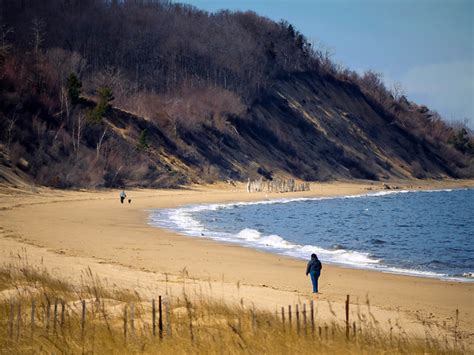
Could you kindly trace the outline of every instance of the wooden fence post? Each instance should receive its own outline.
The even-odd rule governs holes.
[[[282,321],[283,329],[285,329],[285,311],[284,307],[281,307],[281,313]]]
[[[57,319],[58,304],[58,300],[56,299],[55,299],[54,309],[53,318],[53,329],[54,333],[56,333]]]
[[[65,317],[65,301],[63,300],[61,300],[61,319],[60,323],[61,329],[64,327]]]
[[[128,318],[127,313],[127,306],[125,306],[124,309],[124,315],[123,322],[124,320],[123,328],[125,342],[127,339],[127,316]]]
[[[288,307],[288,311],[289,327],[291,331],[292,323],[292,318],[291,305],[289,305]]]
[[[49,331],[50,323],[50,315],[51,309],[50,311],[51,306],[49,298],[47,299],[46,312],[46,329],[47,333]]]
[[[82,338],[84,338],[85,332],[86,313],[86,304],[85,300],[82,300],[82,309],[81,326],[81,334]]]
[[[315,301],[311,300],[310,307],[310,314],[311,322],[312,334],[314,337],[315,327],[314,308],[314,302]]]
[[[345,302],[346,323],[346,337],[349,338],[349,305],[349,297],[351,296],[347,295],[346,304]]]
[[[307,334],[307,320],[306,307],[306,303],[304,303],[303,306],[303,316],[304,332],[306,336]]]
[[[159,296],[159,325],[158,323],[159,329],[159,337],[162,338],[163,336],[163,325],[162,308],[162,296]]]
[[[156,336],[156,312],[155,299],[152,299],[152,332],[153,336]]]
[[[297,333],[299,336],[300,332],[300,319],[299,310],[299,306],[297,303],[295,307],[296,319],[296,323]]]
[[[255,307],[253,305],[252,312],[252,327],[254,331],[258,328],[257,316],[256,315]]]

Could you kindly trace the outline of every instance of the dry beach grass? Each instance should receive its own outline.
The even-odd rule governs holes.
[[[4,353],[167,353],[201,353],[205,354],[264,353],[286,354],[291,353],[388,353],[425,354],[463,353],[464,349],[462,342],[443,342],[431,336],[428,328],[424,339],[411,337],[400,326],[393,324],[395,330],[388,333],[379,328],[375,316],[365,317],[361,313],[348,329],[335,318],[313,322],[309,312],[294,312],[282,314],[257,309],[253,306],[241,304],[230,304],[208,298],[201,294],[188,295],[185,291],[179,295],[171,296],[167,293],[159,307],[141,298],[140,294],[117,288],[104,287],[99,278],[88,269],[83,272],[82,284],[73,285],[52,277],[47,270],[28,266],[25,254],[24,259],[18,258],[16,263],[0,267],[0,347]]]

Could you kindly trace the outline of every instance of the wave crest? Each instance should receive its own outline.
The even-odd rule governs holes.
[[[226,232],[212,231],[207,228],[192,216],[202,211],[225,209],[229,209],[244,205],[279,204],[302,201],[314,201],[332,199],[346,199],[370,197],[381,197],[394,194],[409,193],[453,191],[449,189],[443,190],[411,191],[407,190],[387,191],[381,191],[374,193],[335,197],[293,198],[223,204],[195,205],[173,209],[151,210],[149,224],[153,226],[169,229],[188,236],[205,237],[218,241],[236,243],[243,246],[269,251],[277,254],[289,256],[301,259],[307,259],[311,253],[316,253],[323,262],[356,268],[371,269],[386,272],[428,277],[434,277],[449,280],[466,281],[473,278],[472,273],[452,276],[433,272],[389,267],[382,264],[380,259],[373,258],[369,253],[347,250],[343,245],[331,250],[312,245],[301,245],[290,242],[278,235],[264,235],[256,229],[246,228],[234,234]],[[373,240],[374,243],[387,243],[383,240]]]

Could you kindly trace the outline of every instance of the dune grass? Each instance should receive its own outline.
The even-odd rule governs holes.
[[[21,265],[9,265],[0,268],[0,353],[78,353],[105,354],[109,353],[224,354],[250,353],[255,354],[373,353],[396,354],[426,354],[463,353],[462,345],[444,343],[431,338],[428,331],[425,339],[412,339],[401,330],[395,335],[384,332],[369,319],[359,320],[355,329],[351,326],[348,333],[344,325],[335,321],[323,324],[317,323],[313,328],[308,318],[305,326],[301,317],[298,327],[294,316],[291,326],[287,318],[283,323],[281,314],[262,311],[243,305],[232,305],[202,297],[191,297],[184,293],[178,297],[162,297],[162,329],[159,325],[159,303],[156,299],[155,329],[153,329],[152,301],[141,299],[139,294],[125,290],[106,288],[90,270],[84,270],[82,285],[72,285],[53,277],[45,270],[32,267],[23,261]]]

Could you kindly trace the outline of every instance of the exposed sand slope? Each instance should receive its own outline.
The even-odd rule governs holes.
[[[133,203],[120,205],[117,191],[93,192],[78,192],[41,189],[37,191],[14,191],[7,189],[0,190],[0,262],[11,262],[24,247],[31,263],[44,265],[57,275],[79,283],[84,269],[88,267],[111,284],[135,289],[147,297],[170,292],[174,295],[181,293],[185,283],[189,292],[206,294],[236,302],[243,298],[245,303],[272,310],[293,303],[310,299],[310,281],[305,276],[305,261],[277,256],[229,244],[221,244],[205,239],[183,237],[170,232],[148,226],[146,209],[197,203],[224,202],[266,199],[265,193],[248,195],[242,186],[219,185],[178,190],[144,190],[127,192]],[[474,284],[460,283],[342,268],[325,265],[320,287],[323,294],[316,296],[320,320],[331,319],[329,300],[339,318],[343,317],[343,303],[347,294],[351,295],[352,302],[364,305],[369,297],[373,314],[382,322],[398,319],[406,328],[420,335],[424,330],[416,321],[419,316],[433,324],[446,325],[443,332],[450,333],[456,307],[460,310],[460,328],[469,346],[473,344],[474,314]],[[271,194],[268,198],[323,195],[342,195],[366,192],[368,188],[379,189],[381,184],[340,183],[314,184],[311,192],[292,194]],[[444,181],[440,182],[399,182],[400,187],[444,188],[454,186],[474,186],[474,181]]]

